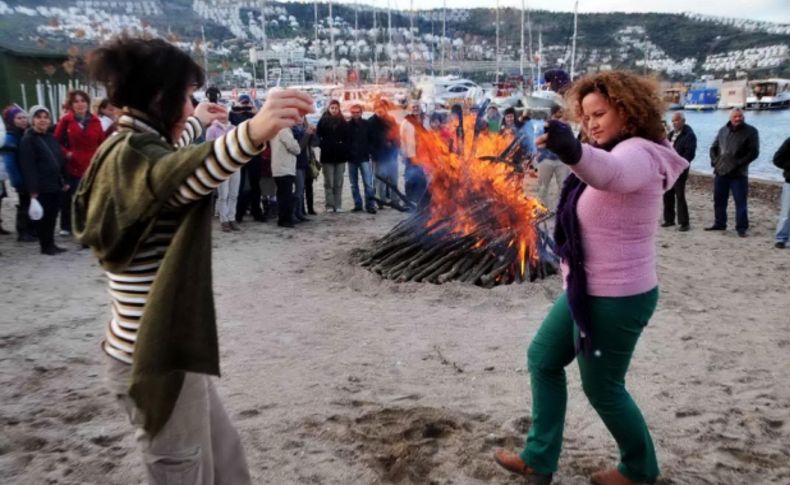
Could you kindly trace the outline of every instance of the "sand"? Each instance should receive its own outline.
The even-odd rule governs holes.
[[[255,484],[365,484],[380,483],[451,484],[518,483],[492,462],[495,447],[520,448],[529,423],[530,394],[524,352],[561,287],[559,278],[487,290],[456,283],[439,286],[385,281],[352,263],[352,253],[388,231],[404,215],[388,209],[378,214],[320,214],[294,231],[270,224],[245,223],[243,233],[215,234],[214,271],[223,371],[217,387],[242,437]],[[658,309],[637,346],[627,386],[645,413],[656,443],[665,484],[790,484],[790,251],[772,248],[777,205],[751,200],[752,236],[740,240],[733,231],[711,234],[701,230],[712,221],[712,197],[704,185],[689,192],[693,230],[687,233],[661,228],[658,240],[661,295]],[[104,275],[90,252],[60,238],[70,252],[55,258],[39,255],[37,245],[18,243],[10,236],[0,238],[2,289],[0,299],[0,484],[127,484],[143,482],[143,470],[128,423],[102,386],[103,357],[99,345],[110,310]],[[583,484],[594,469],[616,463],[617,448],[581,391],[578,368],[571,364],[565,442],[556,484]],[[7,228],[12,218],[10,201],[5,199],[2,214]]]

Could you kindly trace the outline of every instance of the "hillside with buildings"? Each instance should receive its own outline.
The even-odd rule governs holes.
[[[539,72],[556,66],[570,69],[573,16],[569,13],[533,11],[524,16],[524,47],[522,51],[522,11],[507,7],[499,11],[499,23],[495,9],[457,9],[408,12],[348,4],[334,5],[331,17],[328,4],[266,2],[262,17],[261,1],[175,0],[0,0],[0,49],[16,55],[60,56],[63,62],[51,63],[57,73],[80,76],[79,56],[95,45],[121,33],[166,37],[205,62],[212,76],[252,78],[250,49],[256,47],[257,75],[262,76],[262,61],[281,74],[296,70],[304,77],[317,77],[332,64],[357,71],[362,78],[397,79],[421,72],[461,72],[470,77],[489,77],[498,69],[503,74]],[[790,77],[790,25],[693,14],[609,14],[579,14],[575,72],[623,67],[658,74],[664,78],[689,81],[705,75],[721,78],[780,76]],[[499,49],[496,42],[497,22],[499,29]]]

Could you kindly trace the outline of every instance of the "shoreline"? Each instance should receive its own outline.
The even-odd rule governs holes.
[[[749,198],[753,198],[758,199],[768,204],[773,204],[777,206],[777,211],[781,199],[781,195],[784,182],[765,179],[749,176]],[[712,188],[713,174],[691,170],[689,174],[688,185],[693,188],[704,191],[708,191],[712,194]]]

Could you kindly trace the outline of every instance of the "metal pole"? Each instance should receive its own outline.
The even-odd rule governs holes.
[[[527,10],[527,17],[528,39],[528,48],[530,64],[530,69],[531,81],[533,84],[533,89],[534,91],[535,71],[535,65],[534,54],[532,48],[532,34],[530,14]]]
[[[26,88],[24,83],[20,83],[22,98],[23,107],[25,111],[28,111],[27,97],[26,92]]]
[[[318,32],[318,4],[317,0],[314,3],[314,42],[315,58],[317,62],[320,52],[320,48]]]

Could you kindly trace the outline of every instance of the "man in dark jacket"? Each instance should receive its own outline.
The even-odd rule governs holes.
[[[248,210],[249,210],[254,220],[260,222],[267,222],[267,216],[262,209],[261,200],[261,189],[260,185],[263,161],[262,155],[257,155],[241,168],[241,178],[236,210],[236,222],[241,223]],[[255,116],[255,107],[249,95],[243,94],[239,97],[237,106],[234,106],[229,115],[230,122],[235,126]]]
[[[720,129],[710,151],[711,164],[714,169],[714,201],[715,221],[713,225],[704,229],[710,231],[721,231],[726,230],[727,222],[727,207],[730,191],[732,191],[736,213],[736,229],[739,237],[746,237],[749,225],[747,204],[748,190],[748,165],[759,157],[759,135],[757,129],[745,123],[742,110],[736,108],[730,112],[729,121],[725,126]]]
[[[363,210],[363,202],[359,188],[359,176],[362,176],[365,199],[364,204],[365,210],[372,214],[376,213],[372,171],[370,161],[370,134],[369,123],[362,118],[362,106],[357,104],[352,106],[350,110],[351,116],[348,126],[350,140],[349,169],[349,177],[354,204],[353,212],[359,212]]]
[[[684,232],[690,230],[688,206],[685,195],[685,188],[689,172],[689,167],[682,173],[671,189],[667,190],[663,196],[664,220],[662,227],[675,226],[675,209],[677,201],[677,221],[679,225],[678,231]],[[676,112],[672,118],[673,131],[669,134],[669,139],[678,154],[690,162],[694,159],[697,146],[697,140],[694,131],[686,124],[684,113]]]
[[[790,239],[790,137],[788,137],[774,155],[773,162],[776,166],[783,170],[784,181],[781,200],[781,206],[778,224],[775,237],[775,247],[779,249],[784,249]]]
[[[376,176],[386,179],[393,185],[397,187],[398,173],[397,159],[399,150],[399,133],[398,126],[394,118],[388,113],[389,103],[385,100],[378,100],[374,106],[374,115],[368,120],[371,139],[371,152],[373,159],[374,172]],[[377,178],[375,183],[377,196],[380,201],[387,203],[394,199],[398,203],[397,198],[386,184]]]

